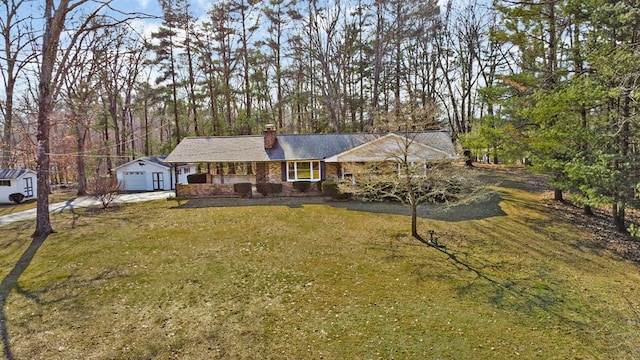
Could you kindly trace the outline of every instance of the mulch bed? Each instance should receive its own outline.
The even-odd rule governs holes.
[[[640,239],[633,237],[627,233],[617,231],[614,227],[611,214],[602,208],[593,208],[594,215],[588,215],[584,214],[582,207],[570,201],[555,201],[550,195],[543,198],[542,203],[549,211],[555,217],[585,229],[592,234],[594,240],[599,246],[612,252],[624,258],[640,264]],[[632,211],[628,216],[628,220],[633,223],[638,224],[638,214]]]

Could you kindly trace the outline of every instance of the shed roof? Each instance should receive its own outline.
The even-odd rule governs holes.
[[[135,162],[146,162],[160,166],[167,169],[171,166],[165,162],[163,161],[166,157],[166,155],[157,155],[155,156],[146,156],[138,158],[115,167],[113,170],[116,171],[119,169],[124,167]]]
[[[17,179],[27,172],[29,172],[36,173],[32,170],[24,169],[0,169],[0,180],[6,180]]]
[[[183,139],[164,161],[168,163],[193,162],[259,162],[325,159],[345,152],[384,136],[388,134],[351,133],[353,134],[277,134],[275,146],[271,149],[265,149],[263,135],[257,135],[218,137],[188,137]],[[430,132],[414,133],[407,135],[416,141],[453,156],[455,155],[455,149],[447,132]]]
[[[141,157],[131,161],[127,162],[116,167],[112,170],[117,170],[123,167],[132,163],[142,161],[147,162],[164,167],[165,168],[170,168],[170,164],[165,161],[167,155],[156,155],[152,156],[147,156]],[[186,166],[189,164],[183,163],[176,164],[178,167],[182,166]]]

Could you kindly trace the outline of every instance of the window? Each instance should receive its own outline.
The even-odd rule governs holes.
[[[405,171],[413,174],[413,177],[417,177],[426,176],[428,171],[431,167],[431,164],[426,162],[422,163],[417,163],[413,161],[407,163],[408,169],[404,169],[405,164],[401,162],[396,163],[397,169],[398,177],[402,177],[406,176]]]
[[[0,186],[11,186],[11,181],[9,180],[0,180]]]
[[[163,173],[161,172],[154,172],[152,173],[153,185],[153,189],[156,190],[163,190],[164,186],[163,179]]]
[[[343,166],[340,167],[340,171],[341,179],[344,180],[350,180],[352,184],[355,184],[355,177],[353,172],[351,171],[353,170]]]
[[[287,162],[287,181],[317,181],[321,180],[320,167],[320,161],[301,161],[299,162]]]
[[[34,196],[33,189],[33,179],[30,177],[24,179],[25,181],[25,189],[24,193],[25,197],[29,198]]]

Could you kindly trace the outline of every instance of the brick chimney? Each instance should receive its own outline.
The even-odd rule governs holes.
[[[271,124],[267,124],[264,131],[264,148],[267,150],[271,149],[275,147],[276,139],[276,134],[275,125]]]

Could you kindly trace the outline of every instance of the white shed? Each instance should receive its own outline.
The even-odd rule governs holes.
[[[26,169],[0,169],[0,203],[19,203],[25,200],[37,198],[37,176],[35,171]],[[21,194],[22,196],[13,194]]]
[[[119,186],[122,191],[144,191],[167,190],[172,190],[175,183],[176,172],[178,175],[178,183],[187,183],[186,176],[190,173],[195,173],[195,165],[191,164],[181,164],[177,166],[177,171],[174,172],[169,164],[162,162],[167,157],[161,154],[160,156],[142,157],[119,166],[114,169]]]

